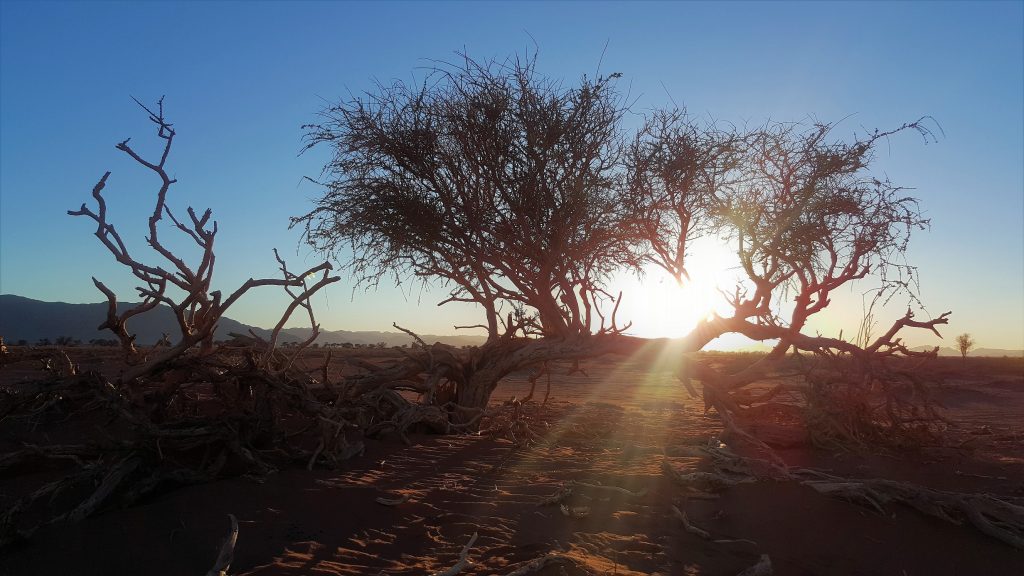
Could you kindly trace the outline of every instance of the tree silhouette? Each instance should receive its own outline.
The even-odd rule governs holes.
[[[615,86],[619,74],[579,80],[573,87],[538,75],[535,56],[480,63],[464,56],[458,62],[440,64],[418,85],[378,85],[375,90],[322,111],[322,122],[307,127],[307,147],[327,146],[334,152],[323,173],[324,192],[311,212],[295,219],[314,248],[338,255],[362,282],[373,284],[390,273],[396,281],[435,280],[452,289],[446,301],[472,302],[482,307],[489,342],[466,357],[431,355],[402,374],[425,373],[426,388],[453,387],[452,397],[461,408],[482,409],[498,380],[512,370],[558,358],[580,358],[610,350],[627,351],[650,346],[650,342],[623,336],[614,314],[619,298],[605,292],[610,274],[656,265],[684,282],[690,279],[686,264],[696,238],[725,239],[737,255],[746,278],[727,295],[733,313],[703,320],[678,346],[682,379],[699,378],[711,405],[724,414],[744,411],[732,395],[769,372],[791,347],[827,358],[848,357],[857,364],[862,382],[896,384],[882,365],[887,357],[912,355],[897,336],[904,327],[937,330],[949,313],[920,322],[910,310],[879,337],[861,344],[804,332],[809,319],[827,308],[832,292],[875,273],[882,281],[880,295],[914,291],[917,273],[902,258],[912,231],[928,226],[912,196],[869,170],[876,144],[906,130],[934,140],[926,118],[889,130],[840,139],[831,123],[772,123],[744,130],[697,120],[674,108],[650,112],[635,132],[624,127],[628,103]],[[778,344],[766,359],[737,373],[725,374],[714,366],[686,361],[685,356],[728,332]],[[608,301],[616,303],[606,318]]]
[[[115,147],[157,177],[159,184],[155,193],[153,211],[149,218],[146,242],[160,257],[159,264],[139,260],[113,224],[108,221],[107,204],[102,193],[112,172],[106,171],[93,188],[94,209],[83,203],[78,210],[68,210],[70,216],[85,216],[96,223],[95,235],[118,262],[128,268],[142,285],[135,289],[144,301],[121,313],[117,312],[117,295],[102,282],[93,277],[94,284],[108,299],[108,316],[98,329],[108,329],[115,334],[130,360],[138,365],[126,370],[122,377],[126,382],[147,374],[175,359],[198,344],[205,354],[213,350],[213,333],[226,310],[251,289],[264,286],[281,286],[293,297],[273,334],[264,364],[273,349],[281,327],[295,309],[300,306],[311,312],[308,300],[319,289],[340,279],[329,275],[331,266],[326,262],[297,275],[290,272],[275,251],[283,278],[251,278],[225,297],[211,286],[216,260],[214,248],[218,227],[209,208],[199,216],[191,206],[186,209],[188,220],[177,218],[168,203],[168,194],[177,181],[168,174],[167,165],[176,135],[172,123],[165,117],[162,97],[153,109],[135,101],[147,114],[162,145],[159,159],[151,162],[138,154],[127,138]],[[143,362],[135,346],[135,336],[126,329],[130,318],[154,309],[161,304],[167,305],[173,311],[179,332],[176,343]],[[175,229],[189,238],[201,251],[197,262],[188,263],[167,247],[160,232],[167,223],[166,216]],[[321,272],[323,276],[310,286],[305,279]],[[319,327],[312,321],[314,339]],[[301,294],[293,292],[291,288],[302,288]]]
[[[615,328],[598,315],[598,302],[606,297],[604,282],[612,271],[637,266],[636,239],[620,200],[626,155],[619,123],[627,108],[614,86],[615,76],[582,79],[578,87],[567,88],[537,76],[534,59],[481,63],[466,58],[459,64],[436,68],[420,87],[400,83],[378,87],[377,92],[325,109],[322,122],[308,127],[308,146],[329,145],[335,154],[325,169],[327,191],[312,212],[294,220],[305,225],[309,242],[321,250],[352,249],[348,267],[362,282],[377,282],[387,272],[398,278],[436,278],[452,289],[447,301],[473,302],[483,308],[489,340],[514,332],[564,337]]]
[[[974,346],[975,342],[969,333],[963,333],[956,337],[956,343],[963,359],[965,360],[969,352]]]

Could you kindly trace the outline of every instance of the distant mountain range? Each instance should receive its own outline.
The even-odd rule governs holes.
[[[111,331],[96,329],[106,318],[108,303],[82,304],[71,304],[60,302],[45,302],[14,295],[0,295],[0,334],[8,345],[23,340],[33,344],[44,338],[52,341],[65,336],[87,343],[94,339],[115,339]],[[152,345],[160,339],[163,333],[170,334],[173,342],[178,326],[170,308],[161,306],[149,312],[133,317],[128,322],[129,332],[136,334],[139,345]],[[321,344],[377,344],[383,341],[388,347],[412,343],[408,335],[398,332],[358,331],[332,331],[322,330],[317,342]],[[253,327],[225,317],[219,323],[214,337],[218,340],[230,339],[229,333],[248,334],[250,330],[261,337],[269,338],[271,331],[265,328]],[[456,346],[483,344],[484,337],[456,335],[420,335],[426,343],[441,342]],[[299,342],[308,337],[310,331],[308,327],[281,330],[280,343]],[[136,303],[118,303],[119,313],[130,308]]]
[[[979,348],[969,350],[968,357],[1001,357],[1005,356],[1012,357],[1024,357],[1024,350],[997,349],[993,348]],[[940,347],[938,352],[939,356],[961,356],[959,350],[947,347]],[[921,346],[911,349],[914,351],[931,351],[935,346]]]

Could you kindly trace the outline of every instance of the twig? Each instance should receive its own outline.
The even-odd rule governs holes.
[[[458,562],[450,568],[442,572],[435,573],[434,576],[454,576],[459,573],[469,564],[468,557],[468,552],[478,538],[478,533],[475,531],[470,539],[460,552]]]

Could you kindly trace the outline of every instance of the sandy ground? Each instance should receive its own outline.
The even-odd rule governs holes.
[[[240,532],[231,575],[434,574],[455,565],[462,547],[477,533],[464,574],[504,574],[551,551],[575,558],[579,564],[563,567],[566,574],[613,574],[734,575],[768,554],[778,575],[824,574],[918,576],[1024,574],[1024,554],[972,529],[944,523],[895,504],[884,515],[850,503],[829,499],[793,482],[762,482],[740,485],[708,497],[688,498],[660,470],[664,453],[677,469],[700,469],[699,459],[672,456],[672,446],[708,443],[722,430],[714,419],[703,416],[703,402],[690,396],[671,376],[626,362],[596,361],[585,366],[589,375],[554,376],[548,403],[527,409],[534,430],[543,433],[541,442],[518,450],[510,440],[475,436],[413,436],[409,447],[392,436],[369,442],[366,453],[336,471],[287,470],[259,479],[238,478],[174,490],[131,509],[109,511],[77,524],[48,526],[23,547],[0,551],[0,575],[62,574],[89,575],[178,575],[207,573],[229,526],[228,513],[239,518]],[[904,479],[937,489],[992,493],[1024,504],[1024,363],[981,362],[960,368],[951,364],[949,380],[937,395],[961,426],[950,433],[949,446],[896,455],[829,453],[800,448],[779,451],[788,462],[854,477]],[[559,507],[538,504],[571,481],[620,487],[643,495],[576,489],[568,507],[590,509],[582,519],[564,515]],[[687,532],[669,511],[674,504],[716,539],[745,540],[719,544]],[[521,375],[504,382],[492,398],[495,403],[526,395],[526,381]],[[3,491],[33,480],[0,476],[0,504],[7,500]],[[397,506],[381,505],[376,498],[409,498]],[[2,374],[7,381],[28,376],[15,370]],[[560,575],[562,567],[549,566],[538,574]]]

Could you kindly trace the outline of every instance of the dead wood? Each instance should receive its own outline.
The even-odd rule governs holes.
[[[590,508],[586,506],[577,506],[571,507],[564,504],[560,504],[560,510],[563,516],[571,518],[579,519],[587,517],[590,512]]]
[[[432,576],[454,576],[462,571],[465,567],[469,565],[468,555],[469,551],[478,538],[478,533],[474,532],[467,544],[462,548],[459,554],[459,560],[450,568],[441,572],[437,572]]]
[[[573,484],[570,483],[562,487],[551,496],[545,498],[538,502],[538,506],[545,506],[557,504],[561,504],[569,498],[573,493]]]
[[[702,538],[707,539],[711,539],[711,535],[705,530],[693,525],[689,520],[686,514],[677,507],[673,505],[670,506],[670,510],[675,517],[682,523],[685,530]]]
[[[570,487],[578,487],[599,492],[601,491],[610,492],[618,494],[623,494],[632,497],[644,497],[647,493],[647,489],[645,488],[635,492],[621,487],[572,481],[569,485]]]
[[[881,514],[886,514],[885,505],[891,502],[902,503],[924,514],[958,525],[968,523],[981,532],[1018,549],[1024,550],[1024,507],[1006,501],[989,494],[971,494],[940,491],[913,484],[884,479],[850,479],[837,477],[815,471],[797,470],[794,474],[798,478],[810,476],[814,478],[800,482],[822,494],[856,503],[870,508]]]
[[[220,291],[211,289],[215,261],[214,246],[218,228],[209,208],[200,216],[189,206],[186,211],[190,221],[180,221],[169,206],[167,197],[176,180],[169,176],[166,166],[177,131],[165,117],[162,97],[153,110],[135,100],[144,109],[163,143],[159,161],[149,161],[140,156],[130,144],[130,139],[121,142],[115,147],[155,175],[159,181],[152,213],[148,219],[147,243],[162,259],[163,265],[143,262],[134,256],[114,225],[108,221],[107,204],[102,194],[111,173],[107,171],[92,189],[95,210],[83,203],[78,210],[68,210],[69,215],[87,217],[96,223],[95,235],[115,259],[130,270],[142,285],[136,289],[143,302],[119,314],[116,294],[96,278],[93,283],[108,299],[108,315],[98,329],[110,329],[120,341],[130,365],[121,378],[126,384],[150,375],[158,368],[177,359],[197,345],[204,355],[213,350],[213,333],[224,312],[251,289],[266,286],[283,286],[292,299],[273,334],[269,349],[273,350],[280,327],[300,305],[309,311],[315,334],[317,329],[309,303],[310,296],[325,286],[341,279],[328,275],[332,265],[325,262],[299,274],[292,274],[276,254],[284,278],[249,279],[224,299]],[[178,327],[178,340],[174,345],[154,347],[150,357],[142,358],[135,346],[135,335],[128,332],[127,323],[132,317],[152,310],[159,305],[166,305],[174,314]],[[159,232],[166,224],[165,215],[176,229],[190,239],[201,251],[197,264],[189,264],[166,246]],[[324,276],[311,286],[306,283],[306,278],[322,272]],[[302,288],[302,293],[293,292],[292,288]],[[180,291],[184,296],[171,296]]]
[[[120,461],[106,474],[98,488],[92,495],[64,517],[58,517],[55,521],[65,519],[69,522],[77,522],[93,514],[111,495],[132,472],[139,466],[140,462],[138,458],[131,456]]]
[[[868,507],[880,514],[886,514],[886,505],[892,503],[903,504],[921,513],[958,525],[968,523],[980,532],[1018,549],[1024,549],[1024,507],[989,494],[974,494],[940,491],[910,483],[884,479],[856,479],[846,478],[811,469],[799,468],[780,468],[771,461],[740,456],[722,447],[710,445],[705,447],[677,447],[672,454],[691,456],[706,455],[715,471],[711,473],[703,472],[681,473],[669,464],[667,460],[663,461],[663,471],[676,483],[686,486],[699,486],[713,490],[721,490],[736,484],[757,481],[763,479],[796,481],[822,494]]]
[[[205,576],[227,576],[228,571],[233,560],[233,556],[239,532],[237,518],[232,514],[228,514],[231,524],[230,532],[222,544],[217,558],[214,564]]]
[[[557,565],[561,566],[568,565],[577,566],[579,563],[577,559],[561,554],[555,553],[551,553],[528,562],[508,573],[504,576],[524,576],[541,570],[550,565]]]
[[[697,471],[684,473],[677,470],[667,461],[663,461],[662,468],[665,474],[674,482],[683,486],[696,488],[703,491],[720,491],[732,486],[743,483],[750,483],[755,481],[752,477],[731,475],[720,472],[705,472]]]
[[[688,532],[696,535],[704,539],[710,540],[717,544],[725,544],[742,543],[757,546],[756,542],[746,539],[733,539],[729,538],[719,539],[713,539],[710,533],[703,529],[693,524],[689,519],[685,512],[673,504],[670,508],[672,515],[678,519],[683,525],[684,529]],[[688,495],[687,498],[693,497]]]
[[[737,576],[770,576],[774,573],[771,561],[767,554],[762,554],[756,564],[738,573]]]
[[[404,494],[398,498],[391,499],[380,497],[378,497],[374,500],[378,503],[387,506],[397,506],[409,501],[411,498],[411,494]]]

